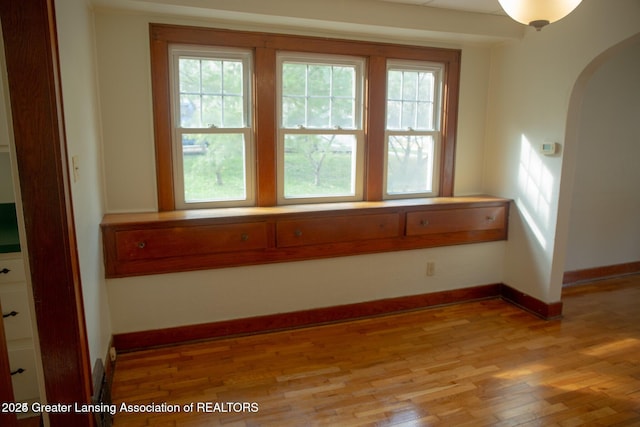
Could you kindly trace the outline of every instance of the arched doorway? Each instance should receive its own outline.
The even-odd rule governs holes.
[[[640,214],[640,193],[636,190],[640,179],[640,170],[631,164],[640,154],[637,142],[640,126],[637,119],[640,105],[637,76],[640,69],[640,33],[608,49],[593,60],[578,77],[572,92],[568,111],[562,173],[563,179],[560,189],[559,211],[554,268],[561,268],[565,278],[564,283],[598,278],[632,271],[640,267],[640,250],[635,242],[640,241],[640,228],[637,224],[637,218]]]

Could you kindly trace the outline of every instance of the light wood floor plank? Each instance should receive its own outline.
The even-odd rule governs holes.
[[[564,289],[564,319],[545,322],[501,300],[489,300],[311,328],[170,347],[120,355],[117,361],[112,392],[114,403],[218,404],[218,411],[211,413],[201,411],[169,413],[117,413],[114,427],[171,426],[422,426],[426,425],[487,426],[575,426],[579,425],[640,426],[640,276],[629,276]],[[258,411],[237,411],[243,403]]]

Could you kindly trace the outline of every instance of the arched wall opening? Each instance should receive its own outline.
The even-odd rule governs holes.
[[[553,264],[554,285],[561,288],[566,271],[579,278],[579,272],[632,262],[640,262],[640,226],[637,221],[640,211],[640,192],[636,191],[640,180],[640,170],[635,163],[640,156],[640,101],[637,96],[640,86],[636,76],[640,73],[640,33],[611,47],[596,57],[580,74],[572,90],[568,111],[558,210],[558,223]]]

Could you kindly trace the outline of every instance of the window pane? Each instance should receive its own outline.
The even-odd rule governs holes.
[[[334,100],[332,104],[331,119],[331,123],[335,126],[352,129],[355,127],[355,117],[354,104],[351,100],[347,99],[339,99]]]
[[[332,92],[333,96],[353,98],[355,94],[355,70],[351,67],[335,66],[333,69],[333,76],[332,83],[333,87]]]
[[[307,106],[307,127],[316,128],[328,128],[332,127],[330,121],[330,98],[309,98]]]
[[[421,102],[417,102],[417,118],[416,129],[434,129],[434,122],[433,103]]]
[[[243,134],[185,134],[182,138],[182,149],[185,199],[187,203],[210,201],[243,200],[246,198],[245,143]]]
[[[200,127],[201,119],[201,97],[198,95],[188,95],[182,94],[180,97],[180,123],[181,127]]]
[[[414,72],[403,72],[402,90],[402,99],[406,101],[412,101],[417,100],[417,94],[418,84],[417,86],[418,78],[418,73]]]
[[[243,101],[241,97],[235,96],[225,96],[223,100],[224,104],[224,108],[223,109],[224,113],[223,122],[222,120],[223,127],[230,128],[236,128],[243,127]]]
[[[200,82],[200,61],[196,59],[180,59],[179,64],[180,93],[199,93],[201,85]]]
[[[389,70],[387,74],[387,129],[395,129],[434,130],[436,125],[436,114],[434,110],[435,100],[435,75],[433,71],[407,70]]]
[[[357,122],[356,87],[356,66],[312,63],[307,64],[282,62],[282,96],[281,103],[282,127],[289,128],[305,127],[320,129],[332,129],[337,127],[354,129],[362,126]]]
[[[222,105],[222,96],[215,96],[203,95],[202,98],[203,107],[202,108],[202,122],[196,127],[205,127],[220,126],[222,123],[223,106]]]
[[[388,72],[387,93],[387,98],[390,100],[398,100],[402,99],[402,72],[398,71],[391,70]]]
[[[283,95],[288,96],[296,95],[299,96],[304,96],[306,93],[306,65],[300,64],[285,63],[282,70],[283,80]]]
[[[244,127],[246,122],[244,78],[244,65],[242,60],[229,59],[189,58],[179,58],[180,117],[180,124],[182,128],[237,127]]]
[[[202,93],[219,94],[222,92],[222,75],[221,71],[222,65],[222,61],[204,60],[202,62]]]
[[[396,101],[389,101],[387,104],[387,129],[401,129],[401,120],[402,102]]]
[[[401,128],[406,129],[417,129],[416,103],[412,102],[404,102],[402,105],[402,119]]]
[[[433,95],[434,84],[435,82],[434,76],[432,73],[421,72],[419,75],[418,100],[423,101],[434,102]]]
[[[433,191],[433,183],[432,179],[434,163],[434,140],[432,136],[393,135],[389,137],[388,144],[387,167],[387,194],[417,193],[428,193]]]
[[[356,140],[355,135],[315,134],[311,135],[287,134],[284,140],[284,198],[335,197],[355,195],[355,174]]]
[[[308,90],[308,96],[321,96],[326,97],[330,96],[331,90],[331,67],[323,65],[308,65],[308,76],[307,80]]]
[[[282,100],[282,108],[283,122],[282,126],[286,128],[294,128],[306,124],[306,99],[302,98],[284,97]]]
[[[242,94],[242,84],[243,80],[242,69],[242,63],[238,61],[223,61],[223,89],[225,94],[240,95]]]

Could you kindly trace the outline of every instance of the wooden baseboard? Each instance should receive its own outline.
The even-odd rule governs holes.
[[[508,286],[503,284],[500,291],[502,299],[511,303],[527,311],[528,311],[545,320],[553,320],[561,317],[563,304],[562,302],[550,303],[546,303]]]
[[[625,275],[629,274],[640,273],[640,261],[632,262],[591,268],[565,272],[563,278],[563,285],[572,284],[587,281],[598,280],[612,277]]]
[[[500,283],[456,290],[394,298],[330,307],[217,322],[156,330],[117,334],[113,336],[113,343],[118,352],[125,352],[186,342],[283,330],[394,313],[449,304],[500,297]]]
[[[545,303],[503,284],[492,284],[455,290],[393,298],[338,306],[224,321],[170,328],[118,334],[113,336],[113,345],[118,352],[127,352],[150,348],[224,337],[237,336],[291,329],[376,316],[451,304],[497,298],[502,298],[546,320],[561,318],[562,302],[550,304]]]

